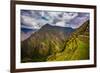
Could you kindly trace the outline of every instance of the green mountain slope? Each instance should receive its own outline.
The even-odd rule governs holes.
[[[58,61],[71,60],[82,60],[89,59],[89,42],[88,44],[83,41],[80,41],[82,40],[78,37],[80,36],[70,39],[70,41],[66,42],[65,47],[63,51],[59,53],[57,53],[48,57],[47,60],[48,61]],[[86,40],[87,38],[88,38],[87,36]],[[85,39],[85,38],[84,37],[84,39]],[[87,40],[87,41],[88,41],[89,40]]]
[[[65,28],[55,27],[48,25],[47,25],[43,27],[37,32],[31,36],[31,37],[26,40],[21,42],[21,62],[35,62],[52,61],[60,61],[77,60],[84,60],[89,59],[89,21],[86,21],[83,25],[78,28],[74,30],[70,28]]]

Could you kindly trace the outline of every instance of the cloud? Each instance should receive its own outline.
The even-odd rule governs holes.
[[[78,13],[65,13],[64,12],[63,17],[62,19],[67,22],[71,21],[73,19],[78,16]]]
[[[22,15],[21,18],[21,22],[25,25],[29,26],[36,25],[36,22],[34,18],[33,20],[33,18],[28,16]]]
[[[67,24],[63,21],[60,21],[55,24],[57,26],[65,27],[66,25]]]
[[[82,17],[78,16],[74,19],[70,21],[72,22],[69,22],[69,23],[72,28],[76,28],[80,27],[83,23],[89,19],[89,17],[85,16],[80,16]]]
[[[40,29],[40,27],[41,27],[48,22],[44,21],[46,20],[40,19],[36,20],[36,19],[31,17],[22,15],[21,18],[21,23],[24,24],[24,27],[29,28]]]
[[[45,11],[31,10],[21,10],[21,23],[25,25],[23,26],[22,24],[22,29],[23,27],[28,28],[39,29],[44,25],[48,23],[49,24],[55,26],[68,27],[77,28],[84,22],[88,19],[89,19],[89,14],[87,13],[80,13],[76,12],[78,13],[74,12],[64,12],[50,11]]]

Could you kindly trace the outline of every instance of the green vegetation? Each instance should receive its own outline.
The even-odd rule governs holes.
[[[29,38],[26,40],[22,42],[21,43],[21,62],[37,62],[52,61],[62,61],[77,60],[84,60],[89,59],[89,30],[88,32],[89,28],[89,21],[86,22],[81,26],[73,32],[70,32],[70,35],[67,34],[69,36],[64,35],[67,33],[60,30],[56,28],[56,30],[55,32],[55,29],[49,30],[48,30],[47,26],[46,28],[44,27],[34,34]],[[60,31],[58,33],[57,29],[58,30]],[[50,29],[50,25],[49,28]]]
[[[66,46],[63,51],[50,56],[47,58],[47,61],[58,61],[71,60],[82,60],[89,59],[89,43],[84,43],[86,42],[82,41],[77,37],[76,38],[72,38],[67,42],[66,43],[64,46]],[[85,38],[84,37],[84,39],[85,39]],[[87,41],[88,41],[88,40],[87,39]]]

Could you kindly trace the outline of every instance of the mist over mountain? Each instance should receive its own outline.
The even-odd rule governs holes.
[[[37,31],[37,29],[24,28],[21,28],[21,41],[23,41],[30,37],[33,33]]]

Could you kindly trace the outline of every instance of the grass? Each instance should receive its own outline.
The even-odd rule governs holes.
[[[29,58],[25,58],[24,57],[23,62],[28,62],[26,61],[31,62],[37,62],[52,61],[62,61],[77,60],[84,60],[89,59],[89,37],[87,36],[81,36],[83,35],[76,37],[72,37],[66,42],[62,42],[65,44],[61,44],[56,41],[52,41],[52,39],[50,43],[49,44],[48,40],[43,40],[45,41],[41,42],[41,45],[45,46],[40,49],[43,49],[42,51],[40,50],[40,55],[41,53],[45,55],[48,51],[51,51],[49,55],[47,56],[40,56],[34,55],[31,59]],[[51,50],[47,50],[48,46],[50,49]],[[63,48],[63,51],[60,50]]]
[[[89,44],[83,41],[79,38],[77,38],[73,40],[76,40],[76,42],[75,42],[72,40],[69,41],[71,42],[66,45],[67,49],[66,47],[65,50],[62,52],[57,53],[48,57],[47,60],[48,61],[58,61],[71,60],[84,60],[89,59]],[[74,45],[78,45],[76,47]],[[89,41],[88,39],[87,41]],[[84,37],[84,39],[85,39],[85,38]],[[77,41],[77,44],[76,43]]]
[[[89,59],[89,44],[79,40],[78,39],[79,45],[77,49],[74,53],[71,59],[74,60],[76,59],[77,61],[77,59],[82,60]]]

